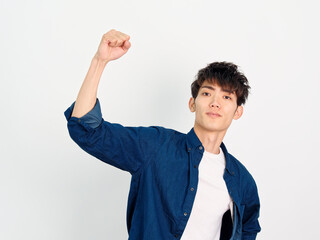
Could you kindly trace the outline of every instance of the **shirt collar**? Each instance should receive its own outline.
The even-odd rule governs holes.
[[[203,154],[204,148],[201,142],[194,131],[194,128],[192,128],[187,134],[187,150],[189,153],[192,149],[193,150],[197,148],[198,150],[201,145]],[[224,155],[226,159],[226,168],[228,172],[232,175],[235,175],[235,172],[232,166],[231,159],[231,158],[225,145],[222,141],[220,146],[223,151]]]

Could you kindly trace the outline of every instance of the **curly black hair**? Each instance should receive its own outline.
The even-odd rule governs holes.
[[[250,87],[247,79],[243,73],[238,70],[238,66],[230,62],[224,62],[214,62],[209,64],[204,68],[199,70],[196,76],[196,79],[192,82],[191,87],[191,93],[194,100],[198,95],[199,90],[205,80],[211,83],[217,83],[222,88],[235,93],[237,97],[237,105],[239,106],[244,105],[248,97]]]

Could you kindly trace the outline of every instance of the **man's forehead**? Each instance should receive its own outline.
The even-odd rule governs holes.
[[[207,81],[209,80],[205,80],[200,88],[200,89],[204,88],[213,89],[217,88],[221,88],[222,91],[232,94],[236,93],[229,88],[225,87],[224,88],[220,86],[217,82],[218,81],[212,82]]]

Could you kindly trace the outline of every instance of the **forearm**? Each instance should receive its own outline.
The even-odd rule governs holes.
[[[97,95],[97,91],[101,76],[105,67],[107,63],[106,61],[102,61],[95,57],[92,60],[87,74],[83,82],[77,97],[72,114],[71,116],[80,118],[90,111],[94,106],[96,101]]]

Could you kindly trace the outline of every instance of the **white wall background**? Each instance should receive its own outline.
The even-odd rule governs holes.
[[[106,120],[129,126],[140,126],[160,125],[187,133],[193,126],[194,116],[189,110],[190,85],[199,69],[214,61],[230,61],[236,63],[247,77],[252,88],[242,118],[233,122],[224,140],[229,151],[245,164],[255,178],[258,185],[261,202],[261,212],[260,223],[263,230],[257,235],[259,240],[282,239],[319,239],[318,229],[319,203],[320,199],[317,182],[319,182],[319,87],[319,3],[315,1],[278,1],[274,0],[256,1],[143,0],[130,1],[28,0],[1,0],[0,13],[1,36],[0,41],[1,116],[0,205],[0,239],[11,240],[25,239],[48,240],[127,239],[126,224],[126,207],[130,181],[130,174],[103,163],[80,149],[68,135],[64,113],[75,99],[103,34],[113,28],[131,36],[131,49],[121,58],[108,64],[102,77],[98,93],[103,115]]]

